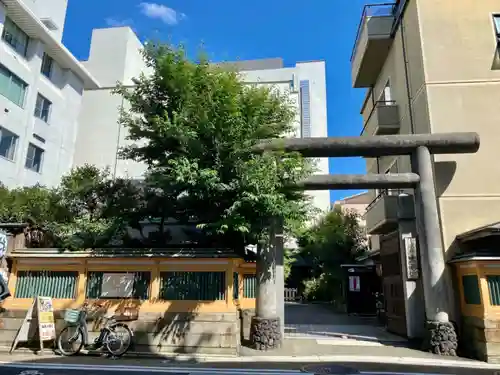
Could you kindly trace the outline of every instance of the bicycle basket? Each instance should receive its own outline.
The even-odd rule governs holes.
[[[80,316],[80,311],[78,310],[72,309],[68,309],[65,311],[64,320],[68,323],[78,323]]]

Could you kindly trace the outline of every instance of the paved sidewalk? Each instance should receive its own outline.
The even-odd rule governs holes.
[[[316,363],[370,363],[423,366],[430,367],[463,368],[500,370],[500,365],[492,364],[460,358],[443,357],[411,349],[391,346],[370,348],[362,347],[326,347],[330,350],[320,350],[321,345],[303,345],[305,340],[297,340],[303,343],[299,346],[289,340],[283,348],[269,352],[262,352],[243,347],[241,357],[232,357],[196,354],[188,355],[163,355],[153,356],[149,352],[148,357],[126,356],[117,360],[112,360],[106,357],[83,355],[72,357],[61,357],[47,351],[45,355],[37,355],[20,352],[10,355],[4,352],[0,352],[0,363],[22,362],[27,363],[51,363],[109,365],[153,366],[177,366],[181,365],[196,366],[247,366],[247,364],[260,364],[266,368],[274,365]]]
[[[300,338],[322,340],[334,340],[331,344],[341,345],[347,343],[337,339],[358,340],[360,344],[381,343],[407,343],[406,339],[388,332],[372,317],[363,317],[348,315],[344,313],[338,313],[332,310],[328,305],[318,304],[287,303],[285,307],[285,337],[293,339]]]
[[[277,356],[319,356],[342,355],[359,355],[382,356],[413,357],[420,358],[431,358],[438,357],[430,353],[408,348],[404,346],[384,345],[367,347],[363,345],[323,345],[320,341],[313,339],[286,339],[281,348],[267,352],[258,351],[244,346],[240,347],[240,356],[245,357],[260,356],[258,357]]]

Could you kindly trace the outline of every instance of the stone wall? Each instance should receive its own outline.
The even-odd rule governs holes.
[[[240,342],[239,320],[237,313],[170,313],[161,314],[157,313],[141,312],[138,319],[127,323],[134,333],[134,344],[131,350],[138,353],[169,354],[173,353],[192,354],[198,353],[203,354],[237,355]],[[18,330],[22,323],[27,311],[5,311],[0,314],[0,347],[10,347]],[[99,335],[99,328],[103,321],[102,318],[94,318],[88,325],[90,340],[94,340]],[[55,312],[56,322],[56,331],[58,332],[66,325],[62,318],[64,312]],[[39,348],[37,341],[26,344],[20,344],[19,347],[25,346],[33,348]]]
[[[485,319],[477,317],[463,317],[462,322],[462,331],[460,337],[460,344],[459,348],[462,355],[471,358],[476,359],[490,363],[500,363],[500,319]]]
[[[241,342],[248,340],[249,340],[250,334],[251,321],[253,316],[255,316],[255,309],[245,309],[240,311],[240,325],[241,329],[240,334],[240,338]]]

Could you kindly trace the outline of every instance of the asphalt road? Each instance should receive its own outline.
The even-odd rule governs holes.
[[[128,375],[141,375],[157,373],[172,375],[273,375],[297,375],[301,367],[308,364],[292,363],[212,363],[205,365],[200,365],[187,364],[183,366],[177,363],[173,366],[163,365],[151,366],[129,365],[119,361],[108,364],[99,364],[95,365],[87,364],[41,363],[34,362],[28,363],[0,363],[0,375],[116,375],[119,371]],[[429,366],[395,365],[376,363],[350,363],[345,365],[367,374],[379,374],[388,375],[392,374],[405,375],[425,374],[486,375],[500,375],[499,371],[467,368],[450,368]],[[330,372],[330,375],[341,374],[337,372]],[[321,363],[322,366],[327,366],[327,363]],[[318,362],[312,365],[318,366]]]

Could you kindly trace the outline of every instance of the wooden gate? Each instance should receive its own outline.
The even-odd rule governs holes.
[[[406,313],[405,308],[405,302],[401,263],[401,255],[399,237],[399,232],[397,231],[389,234],[380,236],[380,251],[383,279],[383,288],[385,303],[387,322],[387,327],[388,331],[407,337]]]

